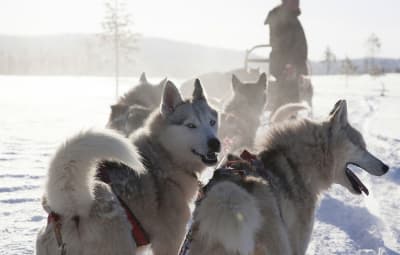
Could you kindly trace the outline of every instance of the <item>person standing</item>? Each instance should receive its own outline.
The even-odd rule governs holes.
[[[289,72],[294,73],[297,78],[302,75],[308,75],[307,61],[308,53],[307,42],[303,28],[298,18],[301,13],[299,5],[299,0],[282,0],[282,3],[270,11],[264,23],[265,25],[269,25],[270,31],[270,44],[272,49],[270,55],[270,73],[279,81],[286,77]]]

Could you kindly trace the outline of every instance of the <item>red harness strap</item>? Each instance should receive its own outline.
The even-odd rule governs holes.
[[[241,153],[240,158],[241,158],[245,160],[250,162],[254,160],[257,160],[257,156],[253,154],[252,155],[249,151],[245,150]]]
[[[138,220],[125,203],[124,201],[117,196],[124,210],[131,225],[131,233],[136,243],[137,247],[138,247],[150,244],[150,242],[147,233],[146,233]]]
[[[61,227],[60,216],[54,212],[50,212],[48,215],[47,224],[53,223],[53,228],[56,239],[58,246],[58,250],[59,248],[60,255],[66,255],[66,251],[65,244],[62,239],[61,231]]]
[[[126,204],[118,195],[114,193],[122,206],[123,207],[129,222],[131,225],[131,232],[132,236],[136,243],[137,247],[138,247],[150,244],[150,242],[147,234],[144,230],[142,226],[136,217]],[[98,175],[99,179],[105,183],[111,185],[111,180],[106,171],[108,170],[105,168],[100,168],[99,171]]]

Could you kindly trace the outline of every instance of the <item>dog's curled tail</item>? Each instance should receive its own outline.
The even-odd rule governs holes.
[[[311,111],[310,107],[306,104],[302,103],[289,103],[280,107],[274,112],[270,118],[270,123],[276,123],[291,119],[292,118],[296,116],[297,112],[304,110]]]
[[[256,233],[261,226],[262,218],[256,201],[249,193],[242,188],[232,182],[226,181],[215,185],[207,194],[207,195],[201,203],[198,209],[194,220],[197,222],[199,227],[198,232],[202,242],[208,247],[214,244],[221,244],[229,254],[234,254],[247,255],[253,253],[255,245],[255,237]]]
[[[76,216],[87,216],[89,213],[94,200],[94,186],[97,162],[101,160],[113,160],[124,163],[139,173],[145,170],[141,163],[140,158],[134,146],[125,138],[111,131],[101,131],[89,130],[80,133],[69,139],[58,148],[50,163],[47,180],[45,188],[45,195],[49,207],[55,212],[67,217]]]

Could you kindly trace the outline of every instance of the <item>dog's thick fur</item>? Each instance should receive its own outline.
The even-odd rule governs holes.
[[[127,136],[128,136],[134,131],[143,125],[145,121],[152,111],[156,109],[160,104],[163,87],[168,79],[165,78],[157,84],[152,84],[148,81],[145,73],[142,73],[140,77],[139,84],[122,96],[117,103],[111,106],[111,111],[107,125],[107,127],[118,131]]]
[[[266,179],[255,176],[246,177],[229,185],[225,183],[231,180],[227,177],[213,186],[201,204],[195,211],[192,251],[191,255],[207,254],[211,255],[236,254],[245,255],[252,254],[291,255],[305,254],[310,238],[313,226],[315,210],[319,194],[329,188],[334,183],[342,185],[354,194],[361,194],[363,190],[359,184],[355,184],[348,175],[347,164],[357,165],[372,174],[379,176],[385,174],[388,170],[387,166],[368,152],[361,134],[350,125],[347,120],[347,109],[345,101],[339,101],[327,120],[319,123],[306,119],[295,122],[286,122],[270,129],[258,143],[259,152],[258,157],[262,162],[269,177]],[[255,244],[251,247],[241,250],[237,245],[242,243]],[[229,233],[222,237],[220,233],[224,229],[228,229]],[[255,209],[259,212],[262,217],[258,218]],[[262,222],[261,227],[256,224]],[[240,228],[243,224],[248,226]],[[255,200],[256,206],[252,205]]]
[[[129,139],[134,146],[122,138],[108,133],[87,132],[68,140],[57,152],[50,165],[44,198],[44,206],[48,212],[53,211],[61,216],[61,231],[63,240],[66,244],[67,254],[86,255],[117,255],[136,254],[136,246],[130,232],[130,226],[116,195],[121,198],[137,218],[149,237],[154,255],[176,255],[186,232],[186,224],[190,217],[190,205],[198,190],[197,176],[206,166],[215,164],[217,160],[215,155],[220,149],[220,144],[216,137],[218,124],[217,113],[208,104],[200,82],[196,81],[192,99],[184,101],[176,87],[170,81],[165,85],[160,110],[152,113],[144,127],[133,134]],[[37,255],[57,254],[57,245],[51,223],[39,233],[37,240]],[[95,179],[97,161],[110,159],[125,163],[128,167],[114,162],[106,161],[99,166],[103,171],[107,171],[111,186]]]
[[[265,73],[262,73],[257,82],[242,82],[234,75],[232,75],[232,84],[233,96],[227,103],[221,116],[221,121],[220,136],[222,139],[226,138],[234,139],[235,147],[253,147],[254,139],[258,128],[260,124],[260,118],[264,109],[266,101],[266,84],[267,82]]]

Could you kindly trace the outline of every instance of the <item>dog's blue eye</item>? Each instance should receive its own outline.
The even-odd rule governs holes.
[[[210,120],[210,125],[213,126],[217,123],[216,122],[215,120]]]
[[[196,125],[192,123],[188,123],[187,125],[186,123],[186,127],[191,128],[189,129],[194,129],[198,127]]]

